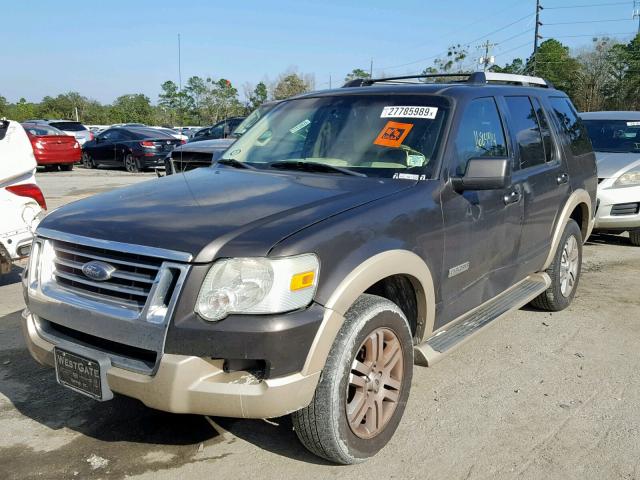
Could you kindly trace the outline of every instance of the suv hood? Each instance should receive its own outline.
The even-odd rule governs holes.
[[[190,253],[196,262],[207,262],[217,257],[234,256],[265,256],[277,242],[301,229],[344,211],[411,187],[415,182],[292,172],[287,173],[240,170],[227,167],[197,169],[190,172],[151,180],[134,186],[119,189],[72,203],[52,212],[40,223],[40,227],[75,235],[173,250]]]
[[[597,168],[599,178],[611,178],[619,176],[627,170],[639,164],[640,164],[640,153],[621,153],[599,152],[595,152],[596,156]]]

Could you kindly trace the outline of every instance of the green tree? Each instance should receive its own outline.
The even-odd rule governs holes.
[[[203,114],[202,109],[207,93],[207,85],[206,80],[198,76],[193,76],[188,79],[183,92],[184,101],[188,112],[188,121],[185,123],[201,123]]]
[[[112,122],[117,123],[143,123],[147,124],[151,123],[152,116],[153,112],[150,100],[146,95],[140,94],[127,94],[119,97],[113,102],[110,110]]]
[[[282,74],[276,84],[273,90],[273,98],[277,100],[285,99],[297,95],[308,92],[311,86],[302,76],[295,73],[291,73],[287,74]]]
[[[491,71],[499,73],[516,74],[524,74],[525,70],[525,65],[524,61],[520,58],[514,58],[511,63],[506,64],[502,67],[497,65],[493,65],[490,69]]]
[[[370,73],[365,71],[365,70],[358,68],[354,68],[351,72],[347,74],[345,78],[345,82],[348,82],[357,79],[370,79],[371,77]]]
[[[12,119],[18,121],[23,121],[28,119],[32,119],[36,117],[36,113],[37,105],[31,102],[27,102],[25,98],[21,97],[15,105],[14,114]]]
[[[261,81],[256,86],[253,91],[249,93],[249,109],[254,110],[267,101],[268,96],[268,92],[267,85]]]
[[[0,118],[9,116],[9,104],[4,96],[0,95]]]
[[[527,62],[526,71],[542,77],[552,82],[556,88],[564,91],[572,97],[579,87],[578,80],[578,76],[580,69],[580,65],[578,61],[570,55],[569,48],[557,40],[553,39],[548,39],[541,43],[536,54],[531,56]]]
[[[434,61],[434,65],[438,69],[440,73],[454,73],[463,72],[467,66],[465,63],[468,57],[468,46],[459,44],[449,46],[447,53],[444,57],[438,58]]]

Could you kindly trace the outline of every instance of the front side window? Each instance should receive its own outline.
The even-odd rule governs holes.
[[[455,143],[457,161],[455,171],[457,176],[461,176],[465,174],[468,161],[473,158],[490,157],[507,157],[507,147],[503,128],[494,97],[477,98],[470,102],[463,114],[462,120],[459,125]]]
[[[592,148],[588,133],[583,123],[579,118],[575,109],[568,98],[564,97],[552,97],[549,99],[555,115],[562,129],[568,135],[570,142],[570,148],[574,156],[577,156],[591,152]]]
[[[550,162],[556,159],[554,145],[551,132],[546,114],[538,98],[533,98],[533,102],[537,115],[542,135],[545,153],[545,158],[546,162]]]
[[[343,95],[290,100],[269,112],[239,138],[220,160],[245,162],[258,168],[295,169],[328,173],[358,174],[375,177],[417,179],[430,178],[433,172],[434,160],[442,134],[445,120],[449,109],[447,99],[426,95],[373,95]]]
[[[640,120],[584,120],[587,129],[595,151],[615,153],[640,153]]]
[[[511,96],[505,98],[510,118],[510,128],[515,134],[520,156],[520,170],[545,163],[545,154],[540,126],[538,122],[536,113],[529,97],[525,96]]]

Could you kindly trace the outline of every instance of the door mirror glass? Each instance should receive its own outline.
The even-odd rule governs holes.
[[[454,189],[459,192],[467,190],[488,190],[503,189],[509,186],[511,179],[511,161],[507,158],[489,158],[484,157],[469,159],[466,171],[464,175],[460,177],[454,177],[452,181]]]

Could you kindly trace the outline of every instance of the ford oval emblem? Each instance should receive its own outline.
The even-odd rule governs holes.
[[[116,268],[109,264],[101,261],[91,261],[82,265],[82,271],[85,276],[93,280],[98,281],[105,281],[111,278],[112,274],[115,272]]]

